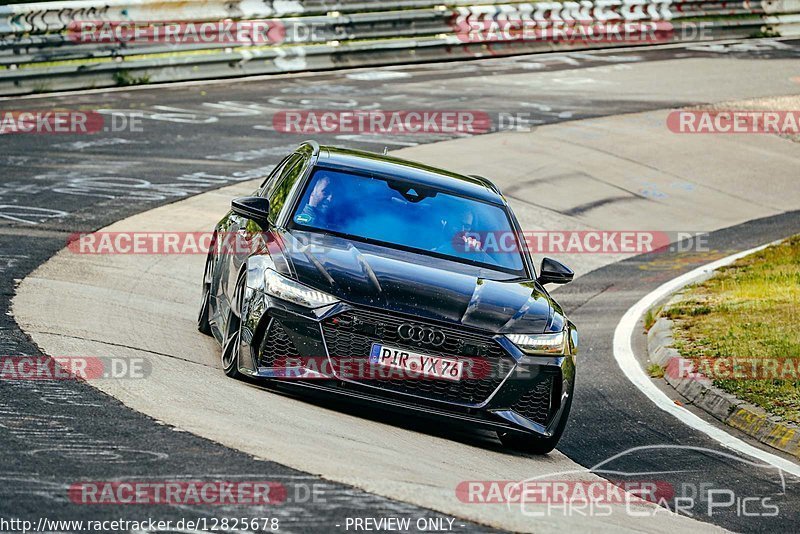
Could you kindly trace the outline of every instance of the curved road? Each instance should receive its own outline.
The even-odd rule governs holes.
[[[94,421],[75,442],[89,443],[106,433],[95,450],[121,449],[118,459],[79,450],[63,451],[69,463],[95,456],[99,464],[67,473],[35,473],[36,455],[12,477],[26,482],[12,489],[4,502],[16,502],[25,491],[49,496],[56,502],[67,481],[88,478],[265,473],[288,480],[295,476],[327,485],[336,502],[279,509],[297,528],[334,525],[347,515],[434,514],[396,501],[404,501],[500,528],[556,530],[569,526],[597,529],[682,530],[697,528],[692,521],[644,506],[640,518],[617,509],[610,517],[553,514],[533,520],[517,509],[460,503],[453,493],[459,480],[517,480],[531,476],[593,479],[584,470],[627,451],[610,466],[617,476],[652,477],[682,491],[702,487],[732,488],[737,497],[769,496],[782,510],[776,518],[746,518],[731,506],[703,515],[707,502],[684,513],[741,532],[787,528],[799,508],[793,479],[778,487],[773,473],[718,454],[720,446],[652,407],[624,378],[610,354],[613,329],[623,312],[651,288],[708,259],[800,231],[796,210],[800,200],[791,170],[798,167],[798,145],[772,136],[679,137],[664,129],[665,112],[648,110],[797,93],[800,68],[794,43],[767,40],[740,45],[547,55],[441,66],[431,65],[249,81],[236,84],[183,86],[5,101],[2,109],[77,107],[142,110],[144,132],[79,138],[7,137],[3,163],[13,177],[2,192],[0,241],[8,258],[4,276],[19,278],[63,245],[68,230],[90,230],[147,208],[232,182],[243,183],[118,222],[114,230],[206,230],[236,191],[244,191],[301,138],[270,131],[270,115],[282,109],[364,109],[376,105],[386,109],[475,109],[521,116],[535,130],[452,140],[430,137],[321,137],[321,141],[352,144],[377,150],[440,141],[399,150],[401,156],[492,177],[511,199],[525,229],[635,229],[704,232],[740,225],[711,235],[711,253],[654,255],[625,261],[618,255],[585,255],[568,259],[583,276],[558,293],[583,332],[582,362],[576,412],[558,453],[543,459],[507,454],[492,437],[335,405],[305,402],[224,379],[219,372],[215,345],[192,330],[200,257],[89,257],[63,252],[23,282],[13,313],[38,345],[51,354],[146,355],[154,369],[148,381],[98,381],[97,387],[156,419],[260,458],[323,476],[322,480],[271,463],[257,467],[236,452],[184,434],[177,438],[80,384],[61,384],[57,393],[9,383],[4,418],[26,413],[74,414],[70,424],[86,425],[84,412],[112,414],[127,424]],[[12,324],[7,324],[8,353],[32,353]],[[143,431],[158,434],[168,453],[140,443]],[[629,449],[662,444],[690,445],[694,449]],[[108,440],[109,424],[130,434],[115,442]],[[771,175],[770,186],[753,181],[756,172]],[[191,465],[191,447],[196,447],[204,466]],[[15,427],[0,419],[0,428],[14,436]],[[61,497],[62,514],[77,516]],[[481,528],[457,519],[458,529]],[[3,514],[35,513],[32,506]]]

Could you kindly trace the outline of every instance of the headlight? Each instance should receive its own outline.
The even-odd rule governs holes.
[[[538,334],[509,334],[505,336],[522,351],[527,354],[532,355],[540,355],[565,354],[567,335],[566,330],[558,333]]]
[[[304,285],[283,276],[270,268],[265,271],[265,290],[268,294],[277,298],[291,302],[307,308],[317,308],[333,304],[339,301],[335,297],[326,293]]]

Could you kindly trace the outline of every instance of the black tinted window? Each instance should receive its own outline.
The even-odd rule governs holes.
[[[518,238],[507,211],[501,206],[384,177],[372,177],[349,172],[320,168],[314,172],[293,217],[293,222],[304,229],[316,230],[393,245],[421,252],[430,252],[459,262],[499,269],[524,276],[524,262],[518,246]]]
[[[270,221],[274,223],[283,207],[293,187],[301,177],[305,166],[305,162],[302,156],[296,155],[287,164],[284,171],[271,185],[273,186],[268,193],[268,197],[270,201]]]
[[[265,197],[265,192],[269,189],[270,185],[274,184],[278,177],[283,171],[289,161],[293,156],[287,156],[280,161],[275,167],[272,171],[264,180],[259,188],[261,190],[260,195]]]

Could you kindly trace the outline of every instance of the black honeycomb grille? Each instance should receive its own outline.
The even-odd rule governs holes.
[[[289,337],[279,321],[272,319],[265,337],[260,348],[259,367],[275,367],[276,362],[285,361],[286,358],[295,358],[299,357],[298,351],[293,342]]]
[[[424,399],[466,405],[479,405],[488,399],[514,367],[514,360],[490,337],[450,328],[436,326],[400,317],[359,310],[352,310],[323,321],[323,331],[328,351],[332,357],[369,360],[372,344],[376,342],[422,354],[452,358],[464,361],[465,374],[460,382],[430,378],[418,379],[358,380],[361,384],[393,392],[415,395]],[[437,328],[445,334],[445,343],[438,348],[402,340],[396,330],[404,323],[420,326]]]
[[[545,426],[549,420],[553,381],[553,377],[546,377],[538,382],[536,386],[521,396],[517,402],[511,406],[513,411],[530,420]]]

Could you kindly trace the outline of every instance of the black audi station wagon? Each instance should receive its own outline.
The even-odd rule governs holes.
[[[573,271],[554,260],[544,257],[537,273],[516,218],[498,188],[485,178],[458,174],[391,157],[308,142],[286,157],[252,196],[233,200],[232,209],[217,225],[205,268],[199,329],[222,343],[222,367],[229,376],[276,381],[294,388],[308,388],[350,398],[366,404],[454,420],[468,425],[494,430],[506,446],[542,455],[554,449],[566,425],[573,396],[578,332],[544,286],[571,282]]]

